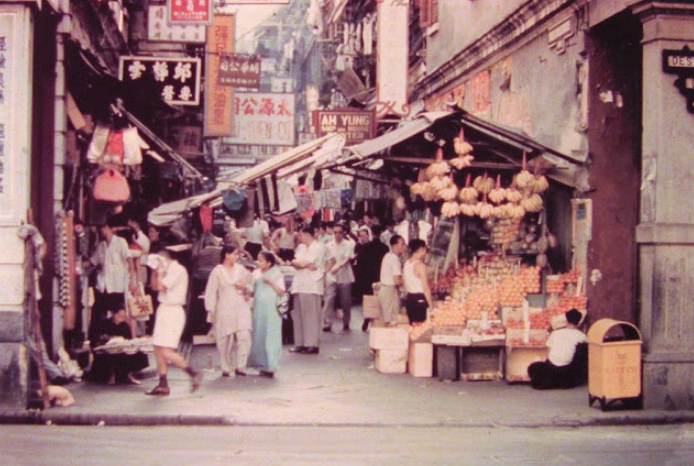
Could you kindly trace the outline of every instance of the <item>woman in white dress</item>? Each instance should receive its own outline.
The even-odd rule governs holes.
[[[220,357],[223,377],[228,377],[233,369],[236,376],[245,376],[247,363],[251,345],[251,331],[252,323],[251,312],[248,302],[247,293],[250,274],[246,268],[237,263],[239,256],[239,251],[235,246],[227,245],[222,250],[221,263],[212,270],[207,283],[204,299],[209,321],[213,326],[213,331]]]

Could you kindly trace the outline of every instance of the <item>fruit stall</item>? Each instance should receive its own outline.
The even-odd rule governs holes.
[[[422,211],[426,211],[433,224],[430,253],[427,262],[435,302],[424,323],[409,327],[410,353],[414,344],[420,354],[431,354],[432,374],[447,380],[491,380],[503,378],[509,382],[528,381],[527,367],[534,361],[545,359],[547,352],[546,343],[550,330],[564,325],[563,314],[572,307],[587,313],[587,302],[579,268],[574,264],[561,271],[561,265],[551,263],[550,255],[560,246],[557,237],[550,231],[546,199],[550,191],[550,181],[545,175],[546,167],[538,157],[529,162],[524,152],[518,165],[493,164],[486,160],[477,160],[475,147],[466,139],[461,128],[445,152],[443,147],[438,147],[431,162],[419,169],[416,180],[409,187],[410,200]],[[444,241],[436,242],[439,225],[449,229]],[[407,360],[405,348],[401,347],[398,352]],[[456,241],[451,241],[451,230],[459,236]],[[425,344],[433,346],[430,350],[423,350]],[[413,372],[424,373],[419,367]]]

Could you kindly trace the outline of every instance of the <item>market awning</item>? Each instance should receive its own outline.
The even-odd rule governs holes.
[[[207,203],[214,207],[221,205],[223,191],[236,186],[243,186],[270,175],[274,175],[280,180],[308,170],[322,167],[328,163],[333,163],[341,156],[345,142],[345,136],[338,134],[329,134],[277,155],[255,166],[233,175],[230,179],[218,181],[217,188],[211,192],[164,204],[152,210],[148,216],[148,221],[152,224],[159,226],[169,226],[185,212]]]
[[[421,114],[413,120],[403,122],[400,126],[387,133],[354,146],[349,147],[346,149],[359,158],[365,158],[384,151],[395,145],[404,141],[427,130],[437,121],[450,116],[455,112],[430,112]]]
[[[474,162],[473,167],[483,168],[520,167],[523,155],[527,155],[528,160],[537,159],[546,170],[549,177],[563,184],[582,190],[587,189],[584,178],[577,175],[585,161],[566,155],[540,143],[517,129],[507,127],[473,115],[461,109],[455,111],[423,113],[413,120],[404,122],[394,130],[358,145],[345,148],[352,155],[340,164],[356,167],[374,158],[381,158],[385,161],[419,163],[424,164],[433,162],[433,156],[425,159],[408,156],[391,156],[389,149],[399,144],[410,143],[435,147],[435,141],[441,139],[451,139],[451,135],[444,137],[436,133],[444,129],[450,133],[452,128],[456,133],[462,127],[467,140],[477,148],[484,146],[489,153],[501,158],[503,163]]]

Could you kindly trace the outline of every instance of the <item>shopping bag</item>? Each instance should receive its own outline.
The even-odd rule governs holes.
[[[153,305],[151,296],[144,293],[142,285],[140,288],[140,293],[136,295],[129,294],[126,301],[126,308],[128,316],[133,319],[139,319],[150,316],[154,313]]]
[[[117,202],[126,202],[130,196],[130,190],[127,179],[119,172],[112,168],[108,168],[97,176],[94,182],[93,191],[93,198],[98,201]]]

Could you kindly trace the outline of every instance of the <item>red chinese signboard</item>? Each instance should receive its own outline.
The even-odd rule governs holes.
[[[314,123],[318,138],[330,133],[336,133],[343,134],[346,139],[346,146],[354,145],[370,139],[374,136],[376,127],[376,120],[374,112],[369,112],[350,110],[336,110],[327,111],[313,111]]]
[[[219,59],[218,82],[221,86],[239,87],[253,89],[258,89],[260,85],[261,67],[261,61],[259,57],[232,54],[230,55],[222,55]]]
[[[168,0],[169,22],[173,24],[191,23],[200,24],[209,24],[212,22],[213,14],[212,10],[213,0]]]

